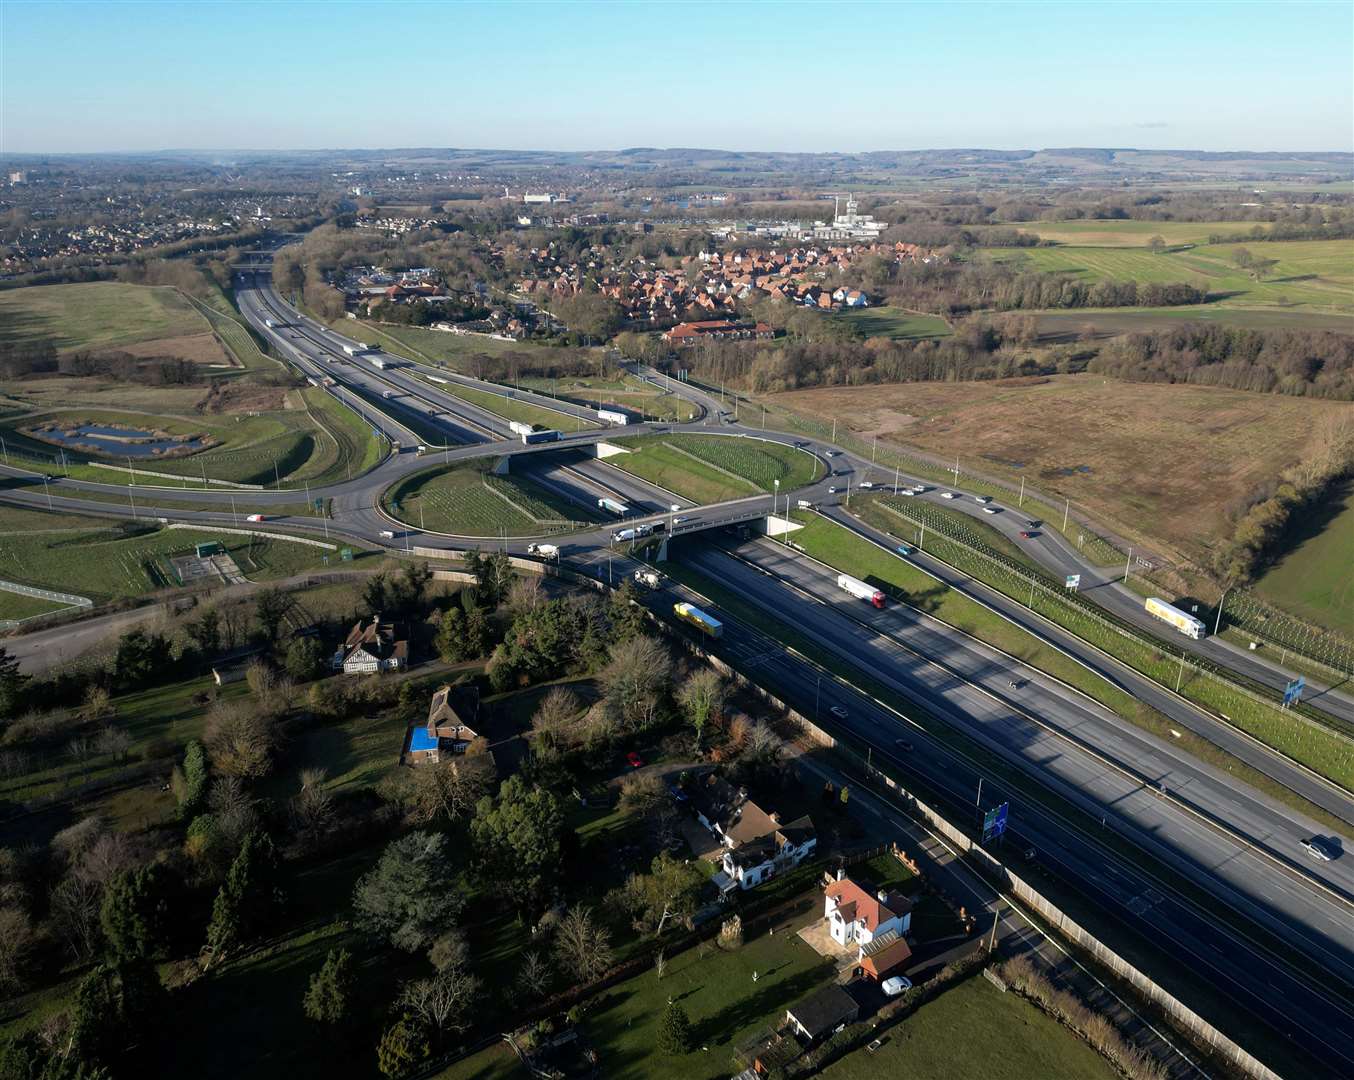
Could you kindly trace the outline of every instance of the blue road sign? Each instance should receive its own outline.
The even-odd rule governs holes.
[[[1009,802],[1005,802],[989,810],[984,814],[982,843],[986,843],[990,840],[1000,837],[1006,831],[1009,814]]]
[[[1296,679],[1286,684],[1283,701],[1284,706],[1289,706],[1298,703],[1305,688],[1305,678],[1300,676]]]

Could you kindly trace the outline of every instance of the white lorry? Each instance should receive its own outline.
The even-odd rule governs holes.
[[[876,608],[881,610],[884,606],[886,597],[883,592],[858,579],[845,574],[839,574],[837,581],[838,587],[855,597],[869,602]]]
[[[530,543],[527,549],[528,554],[546,559],[557,559],[559,556],[559,550],[558,546],[552,544],[536,543]]]

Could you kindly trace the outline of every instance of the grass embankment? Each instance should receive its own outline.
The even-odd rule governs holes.
[[[317,486],[336,482],[363,474],[380,463],[386,452],[386,441],[373,434],[372,430],[357,414],[320,388],[308,387],[298,392],[318,433],[315,452],[305,464],[285,479],[285,484],[291,486],[301,481]]]
[[[694,418],[698,410],[692,403],[668,391],[664,379],[649,381],[627,374],[615,376],[588,377],[572,376],[561,378],[526,377],[519,380],[522,387],[592,408],[606,408],[614,405],[641,415],[647,420],[684,422]]]
[[[97,602],[140,595],[179,584],[168,557],[191,553],[196,544],[219,540],[245,575],[253,580],[270,580],[323,568],[323,556],[335,554],[307,544],[200,529],[168,529],[140,522],[100,522],[92,527],[36,529],[6,535],[0,546],[0,577],[16,582],[51,588],[86,596]],[[0,513],[0,525],[8,518],[9,509]]]
[[[1354,484],[1346,484],[1343,488],[1329,496],[1315,512],[1309,512],[1287,553],[1255,583],[1254,589],[1260,596],[1304,618],[1348,636],[1354,636],[1354,574],[1350,571],[1354,556]]]
[[[195,306],[207,320],[231,356],[245,371],[261,371],[276,373],[284,366],[263,352],[258,341],[223,295],[218,292],[207,302],[192,300]]]
[[[1016,993],[1003,993],[986,979],[977,975],[956,983],[885,1034],[880,1047],[873,1053],[860,1049],[830,1066],[820,1074],[825,1080],[877,1080],[881,1077],[906,1077],[910,1080],[950,1080],[959,1076],[989,1080],[1111,1080],[1119,1075],[1116,1069],[1084,1041]],[[975,1037],[975,1019],[980,1017],[982,1036]]]
[[[773,403],[817,420],[817,432],[829,435],[836,417],[839,443],[854,435],[854,448],[869,458],[877,435],[881,472],[898,464],[943,484],[956,482],[946,467],[909,460],[890,443],[907,443],[945,463],[960,462],[960,486],[1016,510],[1021,479],[1040,492],[1041,500],[1028,493],[1018,510],[1065,534],[1073,545],[1086,530],[1073,519],[1063,531],[1064,498],[1071,498],[1094,520],[1104,521],[1128,541],[1185,563],[1207,564],[1213,542],[1230,531],[1228,509],[1304,454],[1314,426],[1326,415],[1354,412],[1350,404],[1197,386],[1130,383],[1084,374],[960,384],[924,383],[814,389],[774,395]],[[1123,561],[1123,553],[1089,540],[1082,553],[1101,566]],[[986,485],[965,473],[966,468],[980,471],[1012,486]],[[1167,462],[1189,462],[1189,468],[1162,468]]]
[[[7,620],[22,620],[52,613],[70,606],[60,602],[38,598],[0,588],[0,622]]]
[[[786,445],[750,438],[680,434],[624,438],[615,441],[634,452],[606,459],[611,464],[700,504],[724,501],[773,491],[777,479],[784,494],[812,482],[822,473],[816,457]]]
[[[529,536],[568,531],[598,520],[580,507],[523,478],[493,475],[485,463],[473,463],[453,466],[434,466],[400,480],[381,497],[387,512],[414,527],[468,537]]]
[[[1347,789],[1354,788],[1354,751],[1347,740],[1328,729],[1286,713],[1266,701],[1186,663],[1182,672],[1180,659],[1135,631],[1122,633],[1089,608],[1089,603],[1063,593],[1055,582],[977,554],[970,547],[931,530],[925,541],[926,553],[947,562],[1043,616],[1167,688],[1174,689],[1212,715],[1221,715],[1241,730]],[[1350,825],[1324,812],[1200,737],[1184,732],[1176,741],[1195,754],[1344,833],[1349,835]],[[881,497],[874,511],[866,500],[854,508],[869,524],[914,542],[913,509],[902,499]],[[1175,738],[1169,723],[1158,713],[1135,702],[1131,710],[1109,706],[1159,736]],[[856,540],[878,553],[876,559],[901,563],[865,540]]]
[[[530,424],[540,428],[567,431],[573,431],[598,427],[599,423],[516,399],[505,393],[498,393],[451,382],[438,389],[507,420]]]

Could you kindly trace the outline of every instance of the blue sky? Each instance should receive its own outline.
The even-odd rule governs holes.
[[[1354,3],[826,3],[669,3],[204,2],[144,3],[3,0],[0,4],[0,152],[62,152],[180,148],[296,148],[430,146],[590,149],[646,145],[806,151],[966,147],[1125,146],[1222,150],[1354,149]]]

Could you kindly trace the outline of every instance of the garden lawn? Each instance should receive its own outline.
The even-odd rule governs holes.
[[[834,968],[792,932],[769,936],[763,934],[730,953],[714,948],[702,959],[696,947],[671,958],[662,981],[652,968],[600,995],[590,1005],[584,1020],[585,1032],[598,1049],[604,1075],[613,1080],[712,1080],[737,1072],[731,1060],[733,1048],[741,1040],[782,1019],[785,1009],[833,979]],[[695,1049],[689,1054],[669,1058],[656,1047],[658,1027],[669,997],[681,1003],[692,1023]]]
[[[505,1042],[499,1042],[433,1075],[429,1080],[528,1080],[529,1074],[510,1047]]]
[[[883,1045],[872,1054],[861,1048],[822,1071],[823,1080],[877,1080],[897,1077],[909,1080],[1034,1080],[1114,1080],[1119,1074],[1103,1057],[1070,1031],[1014,992],[1003,993],[978,974],[949,988],[905,1020],[889,1029],[882,1039]]]

